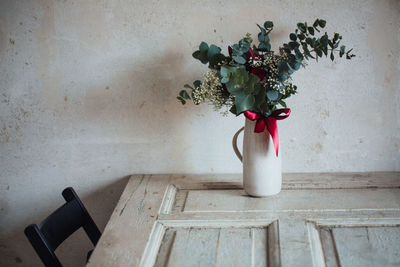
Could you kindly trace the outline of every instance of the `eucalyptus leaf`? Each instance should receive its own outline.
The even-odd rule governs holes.
[[[191,55],[195,58],[198,59],[199,59],[201,52],[202,51],[198,50],[196,51]]]
[[[186,103],[186,101],[180,96],[178,96],[177,98],[184,106]]]
[[[258,36],[258,38],[259,42],[266,43],[270,41],[269,36],[267,34],[263,34],[261,32]]]
[[[199,47],[199,50],[203,52],[208,50],[209,48],[207,43],[203,41],[203,43],[202,41]]]
[[[235,115],[240,115],[238,114],[237,114],[236,107],[234,104],[229,111]]]
[[[262,32],[260,33],[266,34],[266,30],[258,24],[256,24],[260,30]]]
[[[326,21],[321,19],[319,19],[318,23],[321,28],[324,28],[326,24]]]
[[[237,63],[241,64],[245,64],[246,63],[246,59],[244,57],[240,56],[234,56],[232,57]]]
[[[300,31],[304,33],[306,32],[306,27],[304,23],[298,23],[297,26]]]
[[[267,21],[264,23],[264,27],[267,29],[274,27],[273,26],[273,22],[271,21]]]
[[[259,50],[262,51],[270,51],[271,47],[272,46],[268,43],[267,45],[263,43],[260,43],[258,47]]]
[[[339,56],[342,57],[345,52],[345,47],[343,44],[340,48]]]
[[[246,83],[245,84],[243,92],[247,95],[253,93],[254,91],[254,86],[259,82],[259,78],[255,75],[254,74],[250,74]]]
[[[186,99],[190,99],[190,97],[187,92],[186,90],[181,90],[179,94],[182,98]]]
[[[221,48],[220,48],[215,45],[211,45],[208,50],[207,55],[209,59],[213,56],[221,52]]]
[[[223,54],[219,53],[218,54],[214,54],[209,60],[210,63],[210,67],[214,67],[218,65],[218,63],[220,63],[225,60],[225,56]]]
[[[248,78],[248,73],[244,66],[239,66],[241,67],[232,67],[232,74],[229,80],[226,84],[227,89],[230,93],[234,95],[242,93],[246,83],[248,81],[249,77]]]
[[[201,81],[199,80],[195,80],[193,83],[193,84],[195,87],[196,88],[200,86],[201,85]]]
[[[313,22],[313,27],[316,28],[319,24],[319,19],[316,19],[314,23]]]
[[[266,88],[262,86],[260,85],[262,84],[257,83],[255,87],[255,92],[258,91],[256,92],[258,93],[254,94],[255,98],[255,106],[260,107],[266,100]]]
[[[248,95],[242,94],[237,94],[239,95],[235,95],[235,99],[236,113],[239,114],[245,111],[250,110],[251,110],[255,102],[255,98],[252,94]]]
[[[298,34],[297,36],[300,40],[304,40],[306,38],[304,34],[302,33]]]
[[[266,94],[269,100],[274,101],[278,100],[279,96],[279,93],[276,91],[270,90],[266,92]]]

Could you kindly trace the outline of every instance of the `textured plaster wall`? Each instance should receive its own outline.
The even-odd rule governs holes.
[[[283,42],[298,21],[312,21],[317,17],[326,18],[328,32],[339,31],[348,45],[353,46],[357,57],[351,61],[339,60],[335,64],[323,59],[319,64],[311,62],[307,68],[298,72],[294,77],[300,93],[287,102],[293,111],[291,117],[278,123],[284,172],[369,171],[400,171],[400,89],[400,29],[400,2],[396,0],[250,1],[89,1],[65,0],[61,1],[1,0],[0,5],[0,249],[0,266],[36,266],[39,261],[23,235],[22,230],[28,223],[37,222],[62,203],[60,193],[65,186],[74,186],[99,225],[103,228],[126,182],[125,176],[134,173],[212,173],[241,172],[241,165],[231,149],[231,137],[244,123],[243,117],[221,117],[208,106],[180,105],[174,98],[183,85],[201,77],[207,68],[192,59],[191,54],[202,40],[219,45],[225,50],[228,44],[238,41],[246,32],[257,34],[255,23],[262,23],[267,19],[275,21],[275,29],[271,35],[275,49]],[[66,265],[79,266],[85,261],[82,252],[90,247],[89,242],[79,234],[60,248],[59,254]]]

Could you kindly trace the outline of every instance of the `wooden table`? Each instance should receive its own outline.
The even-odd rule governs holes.
[[[252,198],[245,195],[241,185],[241,175],[135,175],[131,177],[119,201],[87,266],[271,266],[400,266],[400,173],[381,173],[363,173],[285,174],[283,180],[283,190],[279,195],[268,198]]]

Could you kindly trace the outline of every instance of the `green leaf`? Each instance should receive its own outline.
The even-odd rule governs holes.
[[[279,72],[284,73],[282,72],[286,72],[288,71],[288,67],[287,66],[286,61],[279,61],[277,64],[277,66],[279,70]]]
[[[227,90],[232,94],[237,94],[241,93],[245,85],[249,78],[248,73],[244,66],[239,66],[241,67],[232,67],[232,73],[230,77],[228,82],[226,84]]]
[[[232,71],[232,67],[222,66],[221,65],[220,73],[222,77],[227,77],[229,73],[233,72]]]
[[[259,42],[266,43],[270,41],[269,36],[266,34],[259,33],[258,36],[258,38]]]
[[[228,77],[224,77],[221,79],[221,83],[226,83],[230,80],[229,79]]]
[[[199,60],[204,64],[207,64],[208,62],[208,58],[207,60],[206,54],[202,54],[202,55]]]
[[[296,50],[295,48],[296,60],[303,60],[303,55],[298,48]]]
[[[201,81],[199,80],[195,80],[193,83],[194,87],[196,88],[200,86],[201,85]]]
[[[335,49],[339,46],[340,41],[335,43],[334,43],[332,48]]]
[[[266,88],[259,83],[258,82],[255,86],[255,93],[256,91],[258,92],[254,94],[255,98],[255,105],[256,107],[260,107],[262,103],[264,103],[266,99],[265,100],[266,94]]]
[[[266,21],[264,24],[264,28],[267,29],[268,29],[273,27],[273,22],[271,21]]]
[[[279,100],[278,103],[285,108],[287,107],[286,103],[282,100]]]
[[[334,37],[333,40],[335,43],[338,39],[339,41],[340,34],[336,33],[334,33]]]
[[[355,57],[355,55],[354,54],[350,54],[353,49],[354,48],[351,49],[346,52],[346,59],[352,59],[350,58]]]
[[[322,50],[324,53],[326,57],[328,53],[328,49],[327,46],[324,46],[323,45]]]
[[[179,94],[182,98],[186,99],[190,99],[190,97],[187,92],[186,90],[181,90]]]
[[[256,24],[260,30],[262,32],[260,33],[266,34],[266,30],[258,24]]]
[[[326,24],[326,21],[321,19],[320,19],[318,23],[321,28],[324,28]]]
[[[313,22],[313,27],[316,28],[319,24],[319,19],[316,19],[314,23]]]
[[[195,89],[188,84],[186,84],[185,83],[184,88],[193,89],[191,90]]]
[[[213,56],[221,52],[221,48],[220,48],[215,45],[211,45],[208,50],[207,55],[209,59]]]
[[[255,95],[259,94],[259,93],[263,86],[258,82],[254,85],[254,90],[253,94]]]
[[[308,27],[308,32],[312,35],[314,35],[314,28],[312,27]]]
[[[323,46],[327,46],[328,44],[328,37],[326,34],[322,36],[320,40],[320,42]]]
[[[255,102],[255,98],[252,94],[248,95],[242,94],[237,94],[239,95],[235,95],[235,99],[236,113],[239,114],[247,110],[251,110],[252,109]]]
[[[333,52],[331,52],[330,57],[331,60],[334,61],[334,56]]]
[[[236,107],[234,104],[229,111],[235,115],[240,115],[238,114],[237,114]]]
[[[344,55],[345,51],[345,47],[343,44],[340,48],[339,56],[342,57]]]
[[[198,59],[199,59],[201,52],[202,51],[198,50],[196,51],[191,55],[195,58]]]
[[[241,64],[245,64],[246,63],[246,59],[244,57],[240,56],[234,56],[232,57],[237,63]]]
[[[266,92],[266,94],[269,100],[274,101],[278,100],[279,96],[279,93],[276,91],[270,90]]]
[[[243,92],[247,95],[253,93],[255,89],[254,90],[255,84],[257,84],[259,82],[259,78],[255,75],[250,73],[249,78],[245,84]]]
[[[321,49],[317,48],[315,50],[316,54],[320,57],[322,57],[323,53]]]
[[[207,52],[207,50],[203,51],[198,50],[196,51],[191,55],[195,58],[199,60],[204,64],[208,63]]]
[[[199,50],[203,52],[208,50],[209,48],[207,43],[203,41],[203,43],[202,41],[199,47]]]
[[[210,60],[210,67],[214,67],[218,65],[218,63],[220,63],[225,60],[225,56],[223,54],[219,53],[214,55],[210,58],[209,62]]]
[[[297,38],[296,34],[292,33],[289,35],[289,36],[292,41],[296,41],[297,39]]]
[[[301,23],[298,23],[297,26],[300,31],[304,33],[306,32],[306,29],[305,24]]]
[[[177,98],[184,106],[186,103],[186,101],[180,96],[178,96]]]
[[[236,69],[235,67],[223,66],[221,66],[220,73],[222,78],[221,81],[223,83],[227,83],[229,80],[231,75]]]
[[[298,62],[296,63],[295,63],[293,67],[295,71],[296,70],[299,70],[302,64],[300,63],[302,62]]]
[[[250,43],[245,42],[241,42],[239,51],[241,51],[243,53],[249,52],[248,51],[250,48]]]
[[[302,33],[301,33],[297,35],[300,40],[304,40],[306,38],[304,34]]]
[[[268,43],[269,44],[260,43],[258,47],[258,50],[263,51],[270,51],[271,47],[272,46]]]
[[[252,40],[251,35],[250,33],[247,33],[245,37],[243,39],[244,41],[250,44],[253,42],[253,38]]]
[[[333,42],[332,41],[328,39],[328,44],[332,49],[333,47]]]
[[[290,49],[294,50],[294,49],[299,47],[299,43],[291,41],[291,42],[288,43],[288,44],[290,48]]]

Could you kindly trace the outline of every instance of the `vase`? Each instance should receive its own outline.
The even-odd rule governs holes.
[[[267,129],[260,133],[255,133],[254,131],[256,122],[246,118],[245,122],[245,126],[238,130],[234,136],[232,143],[235,153],[242,162],[243,168],[243,186],[246,193],[251,196],[258,197],[266,197],[278,194],[281,190],[282,181],[281,158],[279,154],[277,156],[276,154],[272,138]],[[243,146],[243,156],[237,147],[237,140],[238,136],[244,129]]]

